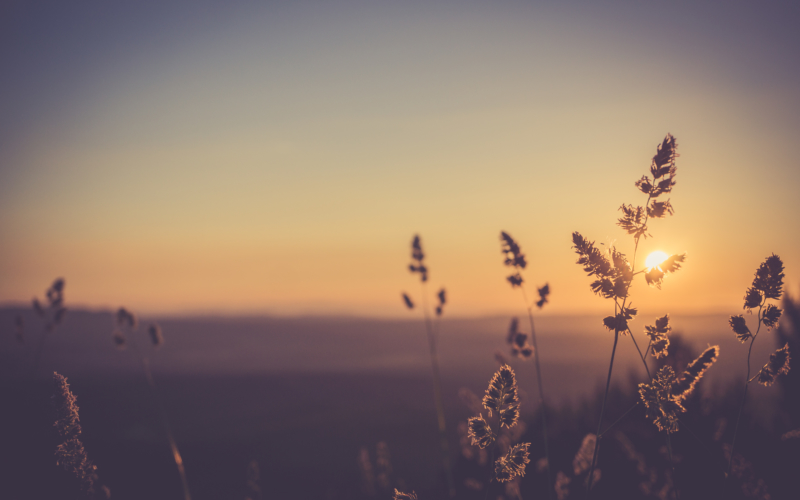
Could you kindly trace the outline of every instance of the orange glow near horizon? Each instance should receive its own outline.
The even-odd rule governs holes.
[[[757,266],[773,251],[784,258],[788,291],[800,285],[800,232],[792,230],[800,216],[800,174],[793,145],[800,132],[800,100],[787,43],[765,38],[755,45],[723,29],[716,11],[688,13],[661,5],[590,7],[584,13],[562,6],[505,5],[501,10],[473,4],[452,7],[414,2],[350,9],[268,4],[231,9],[225,23],[177,20],[147,29],[127,24],[125,15],[75,31],[70,22],[30,23],[64,31],[30,33],[20,28],[7,36],[33,53],[9,59],[0,99],[7,103],[0,126],[0,304],[26,302],[63,275],[68,304],[169,314],[192,312],[406,316],[399,292],[419,297],[419,284],[407,271],[412,236],[420,234],[430,272],[430,299],[440,285],[448,289],[447,315],[513,314],[525,305],[506,281],[498,236],[505,229],[519,242],[529,264],[523,274],[530,292],[548,282],[552,292],[543,314],[607,313],[608,303],[593,294],[570,246],[573,230],[605,248],[615,247],[633,261],[633,239],[616,225],[620,203],[643,205],[647,198],[633,184],[647,173],[657,144],[670,132],[678,139],[677,186],[668,196],[676,213],[647,223],[652,237],[640,241],[637,265],[660,247],[684,250],[689,258],[659,291],[635,280],[631,293],[640,310],[695,312],[736,310]],[[756,211],[741,201],[768,196],[770,208]],[[650,78],[668,69],[682,78]],[[792,23],[784,36],[800,38]],[[641,28],[672,16],[644,34]],[[130,36],[108,40],[117,30]],[[139,4],[112,8],[150,9]]]

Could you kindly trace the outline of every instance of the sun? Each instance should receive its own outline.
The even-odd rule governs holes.
[[[651,268],[658,267],[670,256],[662,251],[658,250],[649,254],[646,259],[645,264],[647,268]]]

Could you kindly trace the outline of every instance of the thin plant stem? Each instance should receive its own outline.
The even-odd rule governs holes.
[[[673,489],[676,498],[679,497],[678,491],[675,485],[676,475],[674,464],[672,457],[671,434],[667,431],[666,439],[668,452],[672,474]],[[630,328],[627,329],[627,330],[643,363],[649,379],[652,381],[652,377],[645,357],[650,348],[650,344],[644,356],[643,355]]]
[[[747,375],[745,380],[744,391],[737,418],[731,445],[730,456],[728,467],[728,470],[723,483],[723,495],[732,470],[732,465],[733,461],[735,444],[739,426],[746,400],[750,379],[751,366],[750,361],[753,345],[762,325],[762,319],[761,315],[763,307],[767,299],[765,297],[759,306],[758,315],[758,325],[757,330],[751,339],[747,359]]]
[[[536,368],[539,397],[539,401],[542,414],[543,432],[544,449],[547,462],[548,494],[548,498],[552,498],[551,485],[552,485],[551,474],[550,457],[548,443],[548,432],[545,402],[539,356],[539,350],[536,338],[531,304],[528,299],[524,286],[521,286],[523,298],[527,306],[527,310],[530,323],[531,333],[531,338],[533,343],[535,368]]]
[[[485,496],[485,500],[489,500],[489,490],[493,480],[493,475],[494,459],[495,453],[494,446],[491,446],[490,457],[489,465],[490,467],[489,477],[486,488]]]
[[[619,335],[619,331],[615,329],[615,334],[609,368],[603,401],[601,408],[601,412],[598,425],[597,436],[590,470],[588,478],[587,491],[587,499],[590,495],[593,480],[593,475],[595,468],[600,442],[600,438],[602,427],[602,423],[606,405],[608,395],[615,356]]]
[[[620,422],[631,412],[639,405],[638,401],[621,416],[604,431],[598,435],[598,439],[600,438],[608,432],[615,426]]]
[[[448,438],[446,428],[446,422],[442,398],[442,392],[440,372],[439,368],[437,350],[437,337],[428,311],[426,293],[426,288],[424,282],[422,284],[422,305],[429,347],[433,379],[435,405],[439,431],[442,460],[445,471],[448,493],[451,499],[454,497],[456,492],[451,468]]]
[[[173,458],[181,480],[184,500],[191,500],[191,496],[186,475],[183,461],[175,440],[164,408],[153,378],[148,359],[138,350],[135,343],[131,342],[133,348],[140,360],[142,364],[144,374],[156,404],[168,441]]]

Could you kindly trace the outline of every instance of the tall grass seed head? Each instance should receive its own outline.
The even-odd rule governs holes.
[[[415,235],[412,241],[412,263],[408,266],[411,273],[419,273],[422,283],[426,282],[428,278],[428,272],[427,268],[424,264],[424,254],[421,245],[421,241],[419,235]]]
[[[501,426],[511,427],[517,422],[519,415],[519,400],[515,377],[514,373],[510,366],[504,365],[496,372],[490,382],[489,386],[483,399],[483,404],[491,416],[493,411],[498,412],[501,424]]]
[[[483,417],[482,415],[477,415],[479,416],[468,418],[468,437],[471,441],[471,445],[484,449],[495,441],[495,436],[490,426]]]
[[[572,462],[574,475],[579,476],[590,469],[596,445],[597,439],[596,434],[590,433],[583,438],[581,445],[575,455]]]
[[[680,401],[684,401],[694,390],[697,384],[704,374],[717,360],[719,353],[719,346],[710,346],[696,359],[688,365],[681,377],[673,384],[671,394]]]
[[[414,304],[410,296],[405,293],[402,293],[402,297],[405,304],[408,309],[410,310],[414,308]]]
[[[761,305],[763,298],[762,292],[754,287],[747,288],[744,298],[744,304],[743,308],[749,312],[754,308],[758,307]]]
[[[644,208],[640,206],[634,207],[631,205],[622,204],[619,209],[623,214],[618,220],[617,224],[625,231],[637,240],[643,236],[646,238],[650,236],[647,232],[646,218],[647,214]]]
[[[776,327],[780,318],[782,314],[782,310],[772,304],[768,304],[764,310],[762,314],[762,321],[765,326],[769,329]]]
[[[653,177],[656,186],[647,193],[654,198],[663,193],[670,192],[675,183],[674,178],[676,171],[675,161],[678,156],[677,149],[677,144],[674,137],[668,133],[661,144],[657,146],[657,151],[651,162],[650,172]]]
[[[743,315],[732,315],[729,320],[729,324],[736,335],[738,340],[743,343],[752,338],[752,334],[746,324],[746,321]]]
[[[672,387],[675,382],[675,374],[671,366],[663,366],[650,383],[639,383],[640,398],[645,405],[646,418],[654,423],[660,431],[674,432],[678,431],[678,414],[686,411],[679,399],[672,395]]]
[[[788,342],[784,347],[779,349],[770,355],[769,362],[761,369],[756,380],[764,386],[769,386],[773,384],[778,375],[782,375],[788,374],[790,367],[790,355]]]
[[[756,271],[752,287],[764,293],[765,298],[777,299],[781,298],[784,274],[783,271],[784,267],[782,261],[779,256],[772,254],[759,267]]]
[[[94,483],[97,478],[96,468],[88,458],[83,445],[79,438],[81,431],[79,415],[75,397],[70,390],[66,378],[54,371],[53,378],[54,387],[53,398],[56,419],[54,425],[58,434],[64,441],[56,447],[56,463],[78,480],[82,491],[90,494],[94,493]]]
[[[530,463],[529,454],[529,449],[530,443],[520,443],[510,448],[508,452],[503,456],[496,460],[495,465],[495,477],[500,482],[504,482],[509,481],[516,477],[524,477],[526,465]]]

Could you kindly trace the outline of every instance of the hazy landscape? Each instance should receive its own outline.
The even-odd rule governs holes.
[[[184,458],[193,494],[197,499],[244,498],[248,462],[258,460],[266,497],[303,498],[363,498],[359,451],[366,447],[374,458],[377,442],[388,444],[395,476],[418,491],[436,491],[438,486],[435,420],[424,331],[419,321],[358,318],[159,317],[166,343],[151,358],[152,368]],[[0,309],[0,359],[4,392],[11,401],[25,401],[29,406],[11,406],[1,419],[7,435],[2,467],[3,481],[11,498],[35,498],[53,494],[52,485],[40,478],[52,455],[46,429],[52,425],[46,403],[50,387],[48,372],[67,373],[80,406],[85,444],[115,499],[176,498],[181,489],[139,362],[130,352],[117,349],[111,339],[115,324],[112,312],[70,311],[63,326],[49,336],[36,380],[29,378],[29,355],[40,333],[34,313],[28,309]],[[573,407],[600,389],[607,366],[608,335],[597,318],[544,316],[537,318],[544,379],[554,406]],[[443,320],[440,347],[445,406],[451,430],[471,415],[457,393],[464,386],[481,395],[489,375],[497,369],[496,351],[511,359],[505,341],[509,317]],[[698,350],[709,343],[720,344],[723,355],[703,381],[703,393],[719,393],[734,381],[746,354],[730,332],[725,315],[673,317],[676,330]],[[616,381],[624,385],[645,379],[632,343],[621,343]],[[777,386],[753,393],[752,413],[763,421],[777,394]],[[534,391],[533,367],[530,362],[514,362],[523,395]],[[20,312],[27,322],[25,347],[14,341],[14,317]],[[775,343],[767,338],[753,350],[760,360],[775,349]],[[529,419],[536,408],[531,398],[524,395],[522,411]],[[42,396],[39,402],[23,397],[25,391]],[[137,341],[147,343],[143,329]],[[536,460],[541,457],[540,449],[532,451]],[[458,449],[455,431],[452,446]]]

